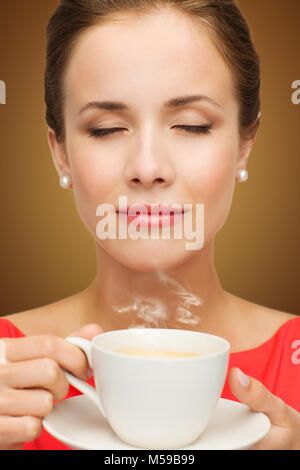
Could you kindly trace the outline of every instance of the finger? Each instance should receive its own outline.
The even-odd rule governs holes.
[[[85,380],[89,377],[89,368],[87,359],[84,353],[81,349],[62,338],[51,335],[39,335],[15,339],[9,338],[4,338],[7,362],[15,362],[44,357],[49,357],[56,360],[60,366],[77,376]],[[98,334],[103,332],[102,328],[97,324],[87,324],[72,334],[87,339],[91,339]]]
[[[234,394],[239,401],[249,406],[251,410],[265,413],[269,418],[272,424],[284,427],[288,427],[291,419],[290,408],[285,404],[283,400],[273,394],[260,382],[255,378],[246,376],[239,368],[232,368],[229,373],[229,382],[232,393]]]
[[[69,388],[69,384],[63,371],[55,360],[47,358],[33,360],[11,363],[0,365],[0,388],[3,387],[17,389],[21,389],[40,388],[45,389],[52,393],[54,401],[62,400],[68,394]]]
[[[24,390],[2,389],[0,399],[0,415],[21,416],[30,415],[36,417],[42,418],[48,414],[53,409],[53,397],[51,393],[45,390]]]
[[[81,349],[62,338],[50,335],[41,335],[14,339],[10,338],[4,339],[6,347],[6,357],[8,362],[19,362],[33,359],[44,358],[50,358],[55,360],[63,368],[69,371],[80,378],[86,380],[88,377],[88,362],[85,354]]]
[[[280,426],[272,425],[270,430],[265,437],[255,444],[246,450],[291,450],[291,443],[293,439],[292,433],[287,431],[281,427]]]
[[[77,336],[90,340],[96,336],[104,332],[103,331],[103,330],[99,324],[93,323],[85,325],[70,335],[68,336]]]
[[[18,444],[25,442],[30,442],[37,438],[40,434],[42,430],[42,420],[38,418],[31,416],[16,417],[6,416],[0,416],[0,444],[2,449],[8,448],[13,445]]]
[[[7,362],[6,359],[6,346],[4,341],[2,340],[0,340],[0,364],[5,364]]]
[[[13,444],[5,448],[2,448],[0,445],[0,450],[23,450],[24,445],[23,443],[19,443],[17,444]]]

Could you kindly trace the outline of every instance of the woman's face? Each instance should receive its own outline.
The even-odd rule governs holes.
[[[195,204],[204,204],[204,247],[209,244],[225,222],[230,209],[235,186],[237,170],[244,167],[250,150],[241,145],[238,130],[238,103],[234,95],[232,77],[229,69],[206,32],[193,25],[189,19],[174,12],[163,12],[149,16],[92,27],[81,35],[70,58],[65,79],[65,125],[66,139],[63,145],[56,144],[49,130],[49,141],[53,155],[62,173],[70,175],[76,203],[80,216],[100,247],[122,264],[135,270],[150,271],[174,268],[200,252],[185,250],[187,239],[150,239],[98,239],[96,229],[100,219],[96,214],[97,207],[105,202],[118,208],[119,196],[126,196],[128,205],[142,203],[193,204],[193,229],[195,230]],[[95,106],[82,109],[94,101],[122,102],[125,109],[104,109]],[[182,105],[165,106],[165,103],[176,98],[203,94],[204,98]],[[121,128],[121,130],[104,137],[91,135],[92,129]],[[203,132],[196,134],[178,126],[204,126]]]

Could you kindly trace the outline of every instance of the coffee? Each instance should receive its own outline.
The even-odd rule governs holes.
[[[192,357],[201,356],[201,353],[189,352],[176,351],[156,349],[157,348],[121,348],[113,351],[124,354],[138,356],[147,357],[170,358],[188,357]]]

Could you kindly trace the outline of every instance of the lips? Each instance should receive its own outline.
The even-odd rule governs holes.
[[[138,212],[144,214],[146,210],[149,215],[156,215],[163,214],[161,215],[170,214],[180,214],[184,213],[184,209],[177,203],[175,207],[171,207],[171,205],[161,204],[160,205],[154,204],[148,205],[150,204],[134,204],[122,210],[117,209],[116,212],[118,213],[122,213],[134,215],[138,213]]]

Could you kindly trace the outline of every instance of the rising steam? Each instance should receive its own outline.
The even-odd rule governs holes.
[[[112,305],[113,311],[121,315],[128,314],[131,319],[131,323],[128,328],[164,328],[177,327],[194,328],[198,326],[201,321],[198,314],[194,314],[189,310],[193,306],[199,306],[204,303],[199,297],[187,291],[176,281],[172,279],[160,270],[157,273],[162,292],[164,292],[168,289],[173,298],[171,304],[167,305],[161,298],[152,296],[146,297],[132,294],[132,302],[126,306],[122,306]]]

